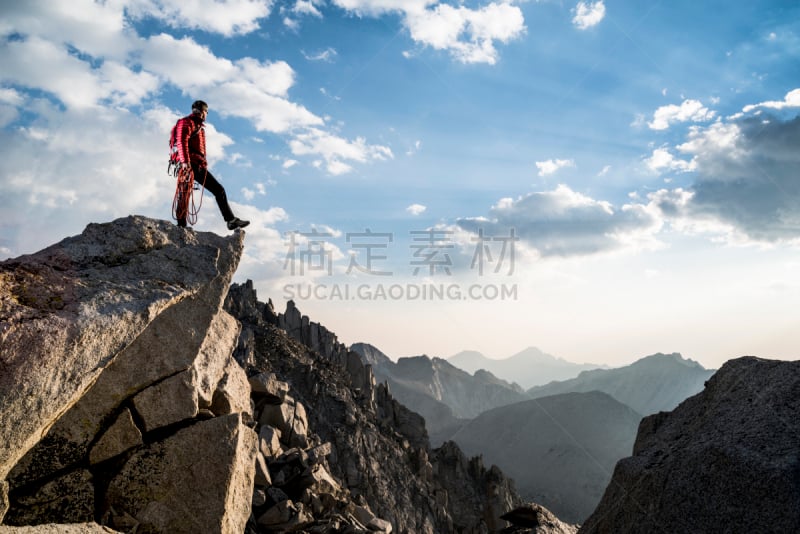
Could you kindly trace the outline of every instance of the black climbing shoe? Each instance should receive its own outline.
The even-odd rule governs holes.
[[[244,228],[251,223],[248,221],[242,220],[237,217],[227,222],[227,228],[230,230],[234,230],[240,228]]]

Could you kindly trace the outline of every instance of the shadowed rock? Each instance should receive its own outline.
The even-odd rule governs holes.
[[[233,414],[197,423],[178,432],[170,438],[141,449],[128,460],[124,468],[111,480],[106,496],[106,505],[118,514],[127,513],[136,518],[144,531],[180,534],[209,533],[239,534],[243,532],[250,513],[250,502],[254,480],[255,458],[257,436],[253,431],[241,424],[241,415]]]
[[[797,451],[800,438],[800,362],[771,361],[752,357],[744,357],[727,362],[707,383],[704,391],[686,400],[674,410],[646,417],[641,423],[632,456],[619,462],[600,504],[581,529],[580,533],[611,533],[615,534],[669,532],[701,533],[800,532],[800,456]]]

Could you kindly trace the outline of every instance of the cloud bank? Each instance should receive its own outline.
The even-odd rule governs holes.
[[[413,40],[422,46],[447,52],[455,59],[463,63],[478,63],[495,64],[500,56],[494,43],[507,43],[522,36],[526,30],[521,9],[508,2],[494,2],[476,9],[469,8],[462,5],[455,6],[430,0],[333,0],[333,4],[358,16],[369,16],[376,17],[389,13],[400,13],[404,26]]]
[[[563,184],[552,190],[532,192],[517,198],[504,198],[491,207],[487,216],[461,218],[456,222],[460,228],[474,233],[480,230],[502,234],[513,228],[521,239],[543,257],[564,257],[588,255],[619,250],[641,250],[664,246],[662,231],[669,229],[692,235],[706,235],[715,241],[740,245],[800,244],[800,130],[800,114],[787,118],[769,113],[800,108],[800,89],[789,91],[783,101],[769,101],[747,106],[732,118],[718,118],[708,126],[692,124],[681,142],[674,146],[666,145],[657,148],[643,160],[646,170],[659,175],[686,174],[690,185],[672,189],[664,188],[647,193],[643,202],[635,191],[630,195],[633,200],[620,206],[582,194]],[[681,106],[660,108],[653,117],[665,123],[708,120],[715,112],[688,100]],[[567,165],[568,160],[549,160],[536,163],[540,174],[553,172]]]
[[[562,184],[550,191],[534,192],[515,199],[509,198],[502,199],[490,208],[489,217],[461,218],[456,223],[463,229],[473,232],[483,229],[486,234],[507,235],[512,228],[520,239],[533,248],[543,257],[566,257],[608,252],[631,246],[642,247],[659,246],[654,236],[660,229],[663,222],[657,211],[650,206],[639,204],[627,204],[617,209],[610,202],[593,199]]]

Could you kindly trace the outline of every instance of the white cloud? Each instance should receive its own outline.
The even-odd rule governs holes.
[[[226,159],[230,164],[240,166],[238,167],[250,168],[253,166],[252,161],[244,155],[240,153],[236,152],[231,154]]]
[[[463,63],[482,63],[495,64],[498,58],[495,41],[506,43],[522,36],[525,32],[524,17],[520,8],[506,2],[493,2],[478,9],[471,9],[461,5],[454,7],[448,4],[427,0],[333,0],[336,5],[362,16],[377,16],[391,12],[400,12],[412,39],[421,45],[448,52],[457,60]]]
[[[687,141],[677,146],[678,150],[683,153],[692,155],[700,159],[706,172],[714,175],[725,176],[727,172],[724,168],[719,168],[715,162],[730,161],[740,161],[747,156],[746,144],[743,139],[743,133],[739,124],[718,121],[706,128],[695,126],[691,127],[688,133]]]
[[[148,73],[135,73],[115,62],[106,62],[100,69],[94,69],[86,62],[72,55],[64,48],[38,37],[31,37],[25,40],[0,43],[0,82],[17,84],[26,87],[39,89],[52,94],[67,106],[82,109],[94,106],[105,100],[115,103],[135,103],[156,89],[158,85],[156,78]]]
[[[319,126],[323,125],[323,120],[305,108],[286,99],[267,94],[252,83],[242,82],[229,82],[206,89],[207,101],[212,106],[212,110],[218,108],[223,113],[245,118],[251,121],[255,128],[260,131],[267,131],[275,133],[287,133],[294,129],[309,126]]]
[[[417,12],[425,10],[428,6],[438,3],[438,0],[333,0],[334,4],[342,8],[353,12],[359,16],[378,16],[395,11],[402,11]]]
[[[135,44],[135,37],[128,27],[125,17],[125,9],[131,7],[119,2],[97,2],[93,0],[75,0],[68,2],[55,2],[48,0],[27,0],[23,2],[5,2],[2,9],[3,14],[0,20],[0,36],[5,37],[13,33],[28,37],[37,36],[59,45],[67,44],[82,52],[94,57],[124,58]]]
[[[295,72],[285,61],[261,62],[252,58],[244,58],[234,62],[217,56],[209,49],[189,38],[177,39],[169,35],[161,34],[150,38],[144,45],[141,59],[143,66],[174,84],[194,93],[202,93],[212,110],[245,118],[251,121],[258,130],[282,133],[304,126],[322,126],[323,120],[302,106],[289,101],[286,96],[295,80]]]
[[[352,166],[341,161],[337,159],[331,159],[327,161],[326,168],[328,172],[332,175],[339,175],[343,174],[348,173],[352,170]]]
[[[258,182],[254,184],[253,183],[254,189],[252,189],[245,187],[242,188],[242,193],[246,200],[250,201],[254,199],[257,195],[262,196],[266,196],[266,184]]]
[[[648,169],[657,173],[667,170],[667,171],[688,172],[696,169],[696,163],[693,161],[687,161],[679,159],[672,155],[668,149],[662,147],[654,150],[650,157],[644,160]]]
[[[295,84],[295,73],[289,64],[283,61],[269,62],[262,62],[249,57],[235,61],[238,68],[240,77],[250,82],[267,93],[275,96],[286,97],[289,89]]]
[[[416,204],[416,203],[411,205],[406,208],[406,211],[412,215],[417,216],[425,212],[427,208],[426,206],[420,204]]]
[[[634,118],[630,125],[635,128],[640,128],[644,126],[647,122],[647,120],[644,114],[638,113],[637,113]]]
[[[653,120],[647,124],[652,130],[663,130],[669,128],[670,124],[678,122],[701,122],[710,120],[715,116],[715,112],[703,106],[699,100],[685,99],[680,106],[672,104],[660,107],[654,112]]]
[[[292,8],[292,12],[299,15],[306,15],[321,18],[322,14],[317,8],[313,2],[308,0],[297,0]]]
[[[19,106],[23,104],[25,99],[23,95],[17,91],[13,89],[9,88],[4,88],[0,87],[0,102],[11,105],[15,106]]]
[[[545,161],[537,161],[535,164],[538,170],[538,175],[543,177],[544,176],[552,175],[560,169],[567,167],[575,167],[574,161],[570,159],[550,159]]]
[[[226,36],[249,33],[259,28],[258,20],[268,18],[273,4],[272,0],[186,0],[179,2],[174,2],[166,0],[135,0],[128,3],[127,10],[133,18],[143,18],[147,16],[154,16],[174,28],[190,28],[219,33]]]
[[[327,234],[329,237],[338,238],[342,237],[343,233],[341,230],[334,228],[329,225],[323,224],[312,224],[312,230],[323,234]]]
[[[585,30],[599,24],[605,16],[606,10],[603,0],[599,0],[591,3],[580,1],[573,10],[574,16],[572,20],[573,24],[580,30]]]
[[[300,23],[298,20],[290,18],[291,17],[284,17],[283,22],[284,25],[291,30],[295,32],[299,31],[300,27]]]
[[[411,148],[410,148],[406,151],[406,155],[408,156],[412,156],[418,152],[421,148],[421,144],[422,144],[420,140],[416,140]]]
[[[743,108],[743,113],[748,113],[759,108],[763,108],[779,110],[787,108],[795,108],[800,107],[800,87],[787,93],[782,101],[768,101],[752,105],[748,105]]]
[[[324,50],[314,53],[306,54],[308,53],[303,52],[303,56],[310,61],[316,61],[333,62],[339,53],[333,48],[329,47]]]
[[[606,165],[598,172],[597,176],[600,177],[607,175],[608,173],[611,169],[612,168],[611,165]]]
[[[391,149],[385,146],[368,144],[364,138],[359,137],[351,141],[325,131],[315,128],[310,128],[303,132],[296,134],[294,139],[289,142],[293,154],[298,156],[307,155],[318,155],[324,158],[328,172],[335,175],[343,174],[352,170],[352,166],[342,160],[346,160],[364,163],[370,161],[392,159],[393,155]]]
[[[289,169],[298,164],[298,161],[293,159],[288,159],[283,162],[282,167],[285,169]]]
[[[189,37],[178,39],[165,33],[149,37],[141,45],[140,60],[144,68],[160,76],[165,80],[179,87],[203,87],[222,82],[235,77],[237,70],[232,61],[218,57],[207,47],[199,44]]]

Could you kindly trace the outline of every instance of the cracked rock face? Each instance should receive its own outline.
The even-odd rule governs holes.
[[[8,511],[0,507],[0,518],[5,525],[102,522],[121,531],[241,533],[249,516],[258,437],[251,427],[250,389],[243,369],[230,358],[239,336],[240,324],[221,308],[243,248],[242,232],[226,237],[182,230],[167,222],[130,216],[104,225],[89,225],[84,233],[35,254],[0,263],[0,334],[4,348],[0,360],[0,442],[0,495],[8,500]]]

